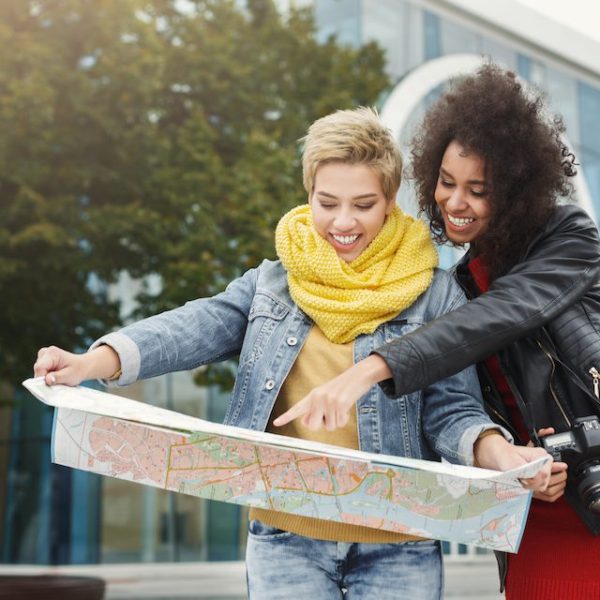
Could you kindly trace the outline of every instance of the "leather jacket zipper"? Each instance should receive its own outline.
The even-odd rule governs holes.
[[[589,372],[593,379],[593,391],[596,398],[600,399],[600,372],[594,367],[589,368]]]
[[[554,360],[551,355],[544,347],[538,339],[537,344],[549,360],[552,366],[552,371],[548,383],[551,394],[554,401],[559,409],[569,428],[573,427],[563,408],[557,396],[552,384],[552,380],[556,369],[556,365]]]
[[[513,436],[515,440],[519,437],[516,431],[511,423],[488,401],[486,401],[488,412],[492,412],[497,419],[502,422],[504,426]]]

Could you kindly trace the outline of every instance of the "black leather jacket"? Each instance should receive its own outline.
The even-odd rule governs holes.
[[[514,344],[517,340],[534,334],[543,326],[549,324],[577,302],[597,283],[600,272],[600,245],[597,227],[583,210],[573,205],[560,206],[543,232],[534,239],[525,252],[520,262],[505,275],[495,280],[487,293],[409,334],[377,349],[376,353],[383,357],[393,374],[393,379],[383,384],[387,393],[394,397],[413,392],[482,360]],[[460,281],[460,266],[468,256],[455,269]],[[540,393],[544,393],[544,382],[540,382]]]
[[[558,432],[570,429],[574,418],[593,414],[600,415],[600,410],[585,392],[573,385],[573,377],[566,375],[565,368],[573,369],[591,393],[594,385],[588,370],[595,365],[600,372],[600,245],[597,227],[583,210],[573,205],[565,205],[558,208],[546,227],[529,245],[518,264],[505,275],[495,280],[487,293],[478,296],[467,268],[469,253],[455,266],[455,275],[471,301],[454,311],[375,351],[385,359],[394,378],[382,384],[386,393],[395,397],[409,393],[477,362],[484,399],[490,416],[513,432],[514,438],[518,437],[492,380],[481,361],[493,354],[497,355],[533,439],[538,428],[553,426]],[[600,534],[600,519],[583,508],[572,486],[567,487],[566,497],[593,533]],[[501,582],[505,581],[505,563],[500,556]]]

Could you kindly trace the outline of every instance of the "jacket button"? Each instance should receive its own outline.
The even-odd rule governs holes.
[[[298,340],[297,339],[296,337],[288,337],[287,340],[287,344],[291,346],[295,346],[296,345]]]
[[[271,379],[268,379],[265,385],[265,389],[270,390],[272,390],[275,386],[275,381]]]

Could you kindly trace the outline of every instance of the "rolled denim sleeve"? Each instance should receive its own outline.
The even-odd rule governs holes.
[[[115,381],[100,380],[103,384],[111,386],[112,385],[124,386],[135,382],[139,377],[141,361],[141,355],[137,344],[129,337],[120,332],[114,332],[104,336],[93,343],[90,348],[90,351],[101,345],[108,345],[119,355],[121,374]]]
[[[488,424],[481,424],[473,425],[467,428],[462,435],[459,441],[458,450],[458,458],[461,465],[474,466],[474,447],[475,443],[479,438],[483,432],[492,429],[496,430],[510,443],[514,443],[513,436],[503,427],[493,423]]]

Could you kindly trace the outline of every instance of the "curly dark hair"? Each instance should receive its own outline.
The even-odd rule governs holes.
[[[484,257],[493,280],[506,272],[518,261],[531,240],[544,226],[554,211],[558,196],[568,197],[573,189],[567,178],[576,174],[575,158],[560,138],[565,129],[561,117],[550,118],[545,113],[541,96],[524,91],[515,74],[490,62],[483,65],[475,74],[461,78],[428,110],[422,126],[411,142],[412,176],[415,181],[420,210],[428,216],[434,240],[442,243],[448,241],[442,215],[434,198],[442,158],[448,145],[454,140],[466,149],[484,159],[486,180],[490,185],[491,215],[488,228],[475,245],[476,252]]]

